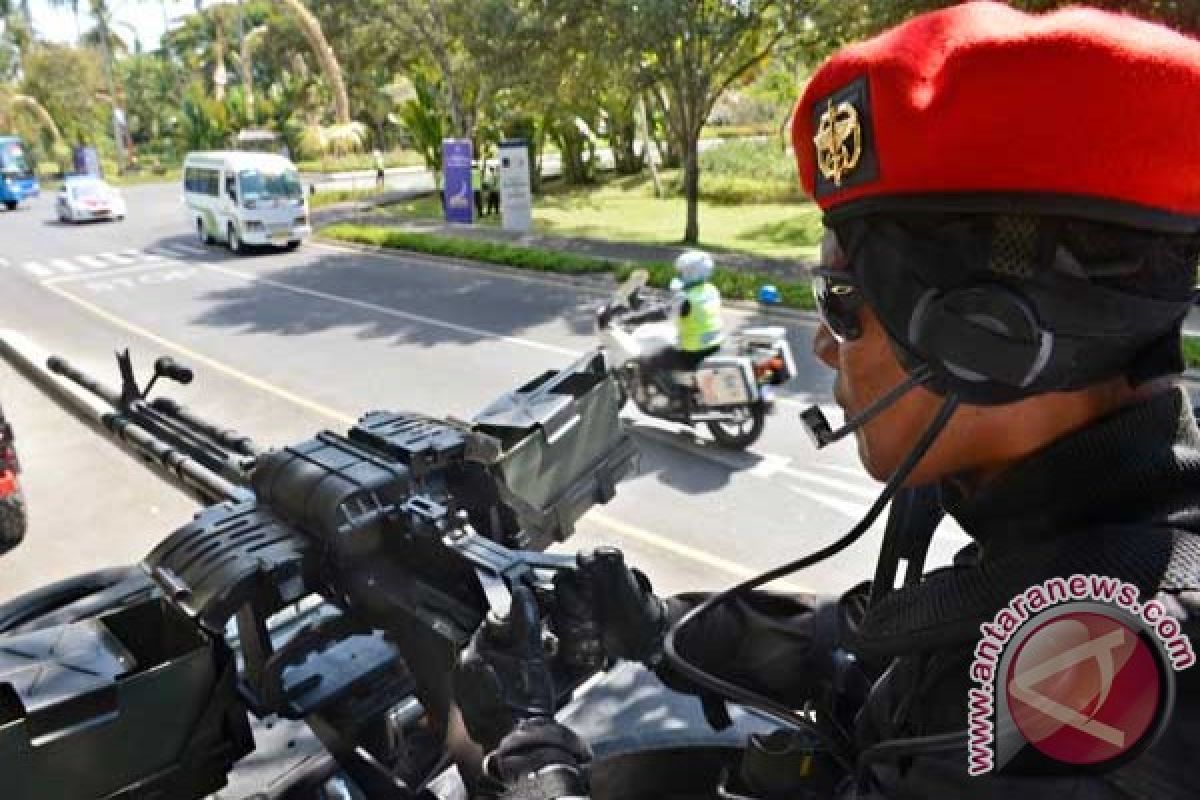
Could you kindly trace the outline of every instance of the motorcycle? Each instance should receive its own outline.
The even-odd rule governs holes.
[[[19,478],[20,466],[15,448],[13,431],[0,407],[0,554],[6,553],[19,545],[24,538],[27,526],[26,505]]]
[[[639,268],[614,293],[610,301],[596,311],[597,330],[604,351],[627,399],[631,398],[639,410],[649,416],[689,426],[704,423],[719,446],[740,450],[752,446],[761,436],[774,403],[773,391],[796,375],[796,367],[783,326],[745,328],[733,333],[722,350],[704,359],[695,371],[674,371],[668,376],[653,375],[643,368],[642,356],[676,344],[675,326],[669,321],[669,303],[647,304],[643,295],[649,273]]]
[[[101,570],[40,588],[0,605],[0,766],[8,799],[133,798],[297,800],[465,800],[481,768],[481,756],[458,717],[450,677],[462,649],[489,615],[507,615],[515,586],[530,586],[539,600],[562,719],[589,739],[598,758],[591,770],[594,800],[738,797],[713,791],[729,782],[748,739],[774,727],[753,712],[732,710],[733,725],[719,732],[707,726],[698,700],[669,692],[646,670],[554,644],[571,631],[560,623],[553,577],[577,566],[573,557],[543,551],[572,534],[575,521],[594,504],[606,502],[636,463],[636,451],[619,422],[620,390],[598,351],[502,396],[468,422],[408,413],[371,411],[346,433],[326,431],[295,445],[264,451],[246,436],[202,418],[166,396],[147,397],[157,379],[191,382],[192,371],[166,357],[158,360],[148,385],[139,386],[128,352],[117,355],[122,385],[114,390],[60,359],[26,358],[23,367],[57,400],[204,507],[134,567]]]

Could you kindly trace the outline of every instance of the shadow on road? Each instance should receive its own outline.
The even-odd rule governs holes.
[[[519,337],[536,327],[557,321],[570,333],[591,333],[593,299],[568,287],[515,281],[503,275],[491,276],[483,271],[442,269],[391,258],[364,268],[361,255],[323,254],[307,263],[271,270],[270,250],[242,258],[230,256],[221,262],[231,269],[253,265],[258,280],[208,293],[204,298],[214,306],[192,321],[205,326],[237,329],[244,332],[302,335],[340,328],[353,331],[359,339],[390,339],[395,344],[431,347],[447,343],[464,345],[501,336]],[[547,356],[557,360],[554,348],[574,349],[544,336],[528,338],[548,345]],[[169,247],[174,240],[165,238],[161,243]],[[351,301],[331,301],[330,296]],[[184,239],[194,248],[195,239]],[[579,351],[589,345],[579,342]]]
[[[728,485],[734,474],[754,467],[762,461],[761,457],[753,453],[722,450],[710,439],[685,428],[673,432],[628,418],[622,420],[625,427],[633,436],[641,456],[639,476],[652,476],[663,485],[687,494],[703,494],[720,490]]]

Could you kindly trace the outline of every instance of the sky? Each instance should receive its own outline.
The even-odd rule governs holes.
[[[116,23],[126,23],[136,31],[144,50],[155,49],[164,30],[164,8],[168,22],[173,22],[195,11],[195,0],[108,0]],[[51,41],[73,43],[76,38],[76,25],[74,16],[69,7],[56,8],[48,0],[30,0],[35,29],[42,37]],[[88,0],[80,0],[79,30],[86,32],[93,24],[86,11]],[[134,44],[133,35],[127,27],[114,23],[114,31],[129,43],[131,51]],[[204,0],[204,7],[219,4],[213,0]]]

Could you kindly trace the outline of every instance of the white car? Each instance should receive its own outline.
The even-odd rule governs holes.
[[[68,177],[57,194],[56,208],[58,217],[62,222],[77,222],[95,220],[123,220],[126,215],[126,204],[119,191],[100,179],[92,177]]]

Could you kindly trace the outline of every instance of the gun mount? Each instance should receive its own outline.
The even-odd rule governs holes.
[[[116,391],[55,357],[45,367],[103,402],[92,421],[159,474],[206,506],[193,519],[163,540],[142,562],[140,573],[113,588],[114,604],[72,615],[69,606],[44,626],[32,625],[0,637],[0,770],[16,779],[13,797],[198,797],[220,788],[231,765],[253,748],[245,714],[305,721],[344,770],[375,798],[415,798],[409,774],[419,770],[395,729],[419,718],[425,733],[447,737],[452,700],[447,679],[458,653],[489,609],[506,613],[509,589],[521,581],[548,597],[553,571],[572,567],[574,559],[538,552],[569,535],[586,509],[613,498],[617,482],[636,466],[636,450],[617,420],[621,394],[597,352],[507,393],[468,422],[386,411],[370,411],[345,433],[326,431],[295,445],[263,451],[247,437],[206,420],[167,397],[147,398],[159,377],[189,383],[192,371],[166,358],[156,362],[154,379],[140,389],[127,351],[117,356],[122,382]],[[87,680],[38,683],[37,674],[74,675],[85,652]],[[79,642],[68,653],[52,643]]]

